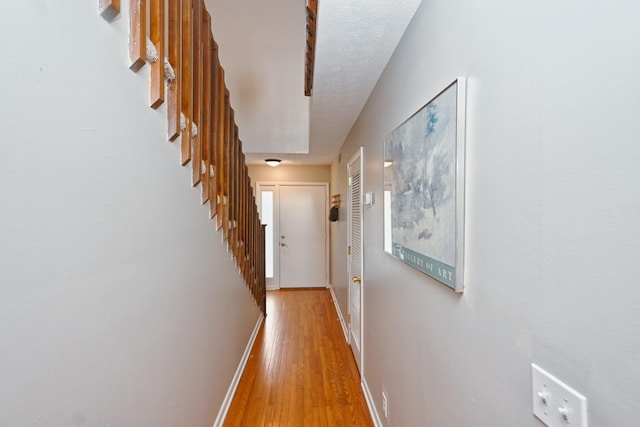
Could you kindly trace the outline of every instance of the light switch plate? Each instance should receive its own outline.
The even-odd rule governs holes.
[[[365,205],[368,207],[372,207],[375,202],[375,196],[373,192],[366,192],[365,195]]]
[[[588,427],[587,418],[587,398],[535,364],[532,365],[533,414],[537,417],[547,426],[552,427]]]

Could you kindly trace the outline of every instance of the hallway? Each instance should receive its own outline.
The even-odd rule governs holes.
[[[267,315],[256,340],[240,383],[226,419],[225,426],[373,426],[360,383],[359,375],[352,354],[343,334],[329,290],[323,289],[289,290],[269,291],[267,295]]]

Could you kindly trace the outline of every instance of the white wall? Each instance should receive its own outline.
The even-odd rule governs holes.
[[[148,109],[148,68],[136,75],[127,69],[127,2],[122,2],[125,15],[110,25],[99,17],[96,2],[12,1],[11,12],[0,15],[2,66],[0,70],[0,297],[0,426],[212,426],[258,317],[259,312],[199,199],[199,189],[190,188],[190,169],[179,167],[179,144],[166,142],[166,111]]]
[[[330,194],[339,194],[341,198],[338,221],[330,222],[330,279],[336,299],[343,315],[343,319],[347,319],[349,280],[347,262],[348,228],[348,188],[346,185],[347,179],[347,164],[350,157],[345,160],[341,157],[339,163],[337,160],[331,164],[331,171]]]
[[[623,0],[605,3],[545,0],[528,4],[503,0],[424,0],[409,28],[342,149],[342,158],[349,158],[361,144],[365,149],[365,191],[372,191],[382,200],[383,138],[457,76],[468,77],[468,136],[466,252],[466,290],[462,296],[382,252],[382,202],[365,211],[364,343],[366,379],[379,411],[382,389],[389,394],[390,417],[384,425],[450,427],[541,426],[531,413],[530,362],[539,364],[587,396],[590,426],[635,426],[639,417],[640,291],[637,286],[640,245],[640,167],[640,129],[636,124],[640,109],[640,28],[636,23],[640,8],[637,2]],[[334,186],[346,195],[346,164],[333,163]],[[335,250],[333,263],[345,261],[344,250]],[[346,312],[346,300],[340,299],[342,310]]]
[[[330,166],[305,165],[301,166],[285,165],[281,165],[277,167],[273,167],[266,165],[249,165],[248,170],[253,186],[258,182],[328,182],[330,179]]]

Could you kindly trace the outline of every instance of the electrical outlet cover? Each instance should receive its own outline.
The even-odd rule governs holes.
[[[385,418],[388,418],[388,400],[385,392],[382,392],[382,402],[383,414]]]

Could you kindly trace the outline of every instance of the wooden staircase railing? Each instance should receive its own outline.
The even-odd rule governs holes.
[[[202,204],[209,204],[210,218],[215,219],[216,230],[221,230],[238,268],[261,311],[266,315],[265,242],[265,230],[260,221],[236,124],[224,78],[224,71],[218,58],[218,48],[211,31],[211,19],[203,0],[148,0],[129,0],[129,23],[130,27],[129,48],[130,68],[136,73],[150,62],[150,106],[155,109],[166,102],[168,141],[175,141],[180,137],[180,161],[183,166],[192,165],[192,187],[200,184]],[[113,20],[120,12],[120,0],[98,0],[100,13],[107,21]]]
[[[318,0],[307,0],[306,9],[307,14],[306,23],[306,45],[305,68],[305,96],[312,96],[315,62],[315,51],[317,26]]]

